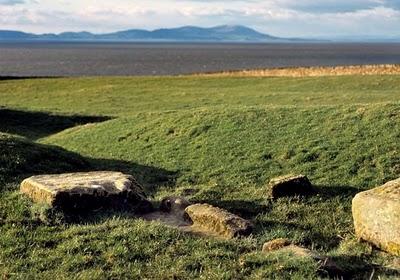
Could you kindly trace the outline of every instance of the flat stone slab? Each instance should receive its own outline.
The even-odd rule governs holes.
[[[132,207],[139,211],[148,211],[151,205],[147,200],[142,188],[131,175],[124,174],[119,172],[103,171],[98,172],[76,173],[71,173],[52,175],[44,175],[34,176],[24,180],[21,184],[20,190],[35,202],[49,205],[52,207],[59,208],[63,210],[72,210],[96,208],[106,206],[113,206],[118,207],[127,206]]]
[[[227,238],[231,238],[249,235],[252,232],[253,226],[251,222],[220,208],[216,207],[206,204],[196,204],[188,206],[185,210],[186,214],[193,224],[193,228],[197,228],[203,232],[210,232],[210,236],[213,233],[221,236]]]
[[[315,191],[312,185],[307,177],[303,175],[287,175],[271,179],[268,185],[269,192],[270,198],[276,198],[292,196],[304,196],[313,194]]]
[[[357,237],[373,244],[379,248],[395,255],[400,256],[400,178],[399,178],[374,189],[357,194],[352,201],[352,208],[355,230]]]

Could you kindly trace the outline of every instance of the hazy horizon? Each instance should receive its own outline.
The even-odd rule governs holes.
[[[357,0],[353,1],[337,0],[316,1],[306,0],[268,0],[264,1],[254,0],[247,1],[239,0],[230,1],[224,0],[157,0],[145,2],[136,0],[116,0],[111,2],[91,0],[86,1],[40,0],[0,0],[0,30],[15,30],[37,34],[87,31],[93,33],[107,33],[124,30],[135,29],[153,30],[160,28],[172,28],[184,26],[190,26],[209,27],[221,25],[241,25],[249,27],[263,33],[281,37],[332,38],[343,38],[355,36],[362,38],[400,38],[400,2],[395,0]]]
[[[310,39],[327,41],[336,42],[356,42],[360,43],[365,42],[383,42],[381,43],[390,42],[400,42],[400,36],[387,36],[383,35],[379,36],[358,34],[352,35],[320,36],[315,35],[305,36],[299,36],[285,37],[278,34],[266,33],[253,28],[248,26],[238,24],[237,26],[241,26],[249,28],[263,34],[284,39],[289,38]],[[48,32],[44,33],[38,32],[31,32],[24,30],[0,29],[0,31],[11,31],[27,33],[27,34],[42,35],[51,34],[60,35],[64,33],[82,33],[87,32],[96,35],[101,35],[114,33],[132,30],[140,30],[152,32],[162,29],[177,29],[187,27],[211,28],[223,26],[231,26],[229,25],[220,24],[215,26],[197,26],[191,25],[179,26],[168,28],[160,26],[160,27],[152,29],[138,28],[131,28],[115,30],[107,32],[93,32],[86,30],[76,30],[78,31],[65,30],[57,32]]]

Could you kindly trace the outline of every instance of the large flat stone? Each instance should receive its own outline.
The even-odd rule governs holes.
[[[389,182],[377,188],[357,194],[353,199],[352,208],[355,229],[357,237],[363,240],[367,241],[388,252],[396,255],[400,255],[400,178]]]
[[[70,210],[87,209],[108,206],[123,207],[127,206],[132,207],[139,211],[146,211],[151,208],[151,204],[147,200],[142,188],[131,175],[127,175],[119,172],[99,171],[100,172],[72,173],[52,175],[46,175],[34,176],[24,180],[21,184],[20,190],[35,202],[47,204],[53,207],[65,210]]]
[[[206,204],[195,204],[187,207],[185,211],[193,223],[193,227],[197,227],[200,229],[199,231],[214,233],[227,238],[231,238],[249,235],[252,231],[253,226],[251,222],[229,212],[225,210]]]

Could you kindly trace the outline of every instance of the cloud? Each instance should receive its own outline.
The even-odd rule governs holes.
[[[379,7],[383,7],[396,9],[400,9],[400,0],[350,0],[352,1],[344,0],[326,0],[322,1],[308,0],[303,0],[299,1],[293,0],[276,0],[275,4],[280,7],[310,13],[336,13],[353,12],[361,10],[366,10],[373,9]]]
[[[385,0],[387,1],[382,1],[384,5],[385,6],[400,10],[400,1],[398,0]]]
[[[315,1],[317,0],[263,0],[265,1],[257,0],[188,0],[179,0],[175,2],[188,3],[202,3],[206,4],[215,3],[223,4],[226,6],[231,3],[236,3],[240,2],[243,7],[254,4],[268,6],[273,6],[277,8],[288,9],[310,13],[329,13],[352,12],[360,10],[373,9],[380,6],[396,9],[400,9],[400,0],[325,0]]]
[[[305,0],[301,1],[287,0],[283,0],[279,1],[275,1],[282,6],[288,8],[299,11],[302,11],[310,13],[332,13],[351,12],[359,10],[371,9],[381,4],[374,0],[353,0],[349,1],[343,0],[327,0],[321,1]]]
[[[10,6],[20,4],[22,4],[26,2],[23,0],[0,0],[0,5]]]
[[[128,0],[100,1],[96,0],[75,1],[57,0],[26,0],[25,4],[13,5],[7,4],[11,0],[0,0],[0,29],[15,29],[40,33],[47,32],[77,31],[86,30],[94,32],[106,32],[133,28],[154,29],[162,27],[174,27],[186,25],[211,26],[226,24],[240,24],[249,26],[270,34],[280,36],[314,36],[321,35],[332,36],[339,35],[366,34],[372,35],[376,34],[389,36],[399,35],[400,25],[400,1],[388,0],[326,0],[322,1],[306,0],[249,0],[154,0],[150,1]]]

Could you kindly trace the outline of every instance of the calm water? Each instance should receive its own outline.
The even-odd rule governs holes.
[[[337,43],[311,44],[232,44],[146,43],[37,43],[0,43],[0,76],[70,76],[93,75],[170,75],[227,70],[293,66],[330,66],[339,65],[400,63],[400,44],[341,44]]]

